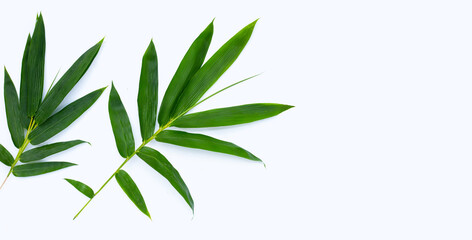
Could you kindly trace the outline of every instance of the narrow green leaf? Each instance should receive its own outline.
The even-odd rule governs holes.
[[[27,79],[28,73],[28,69],[27,65],[28,61],[28,56],[31,40],[31,36],[29,33],[28,36],[23,56],[22,63],[21,72],[20,93],[20,107],[22,118],[21,116],[23,126],[27,129],[30,122],[30,120],[27,115],[27,102],[28,96],[27,98],[28,77]]]
[[[91,107],[100,96],[106,88],[102,88],[90,93],[66,106],[60,111],[52,116],[45,122],[41,125],[34,129],[29,136],[29,138],[32,144],[35,145],[39,144],[49,139],[57,134],[66,128],[82,115],[85,111]]]
[[[213,34],[213,20],[201,34],[197,37],[188,50],[181,62],[166,91],[159,111],[158,122],[162,126],[168,123],[174,110],[179,97],[185,88],[189,81],[200,68],[202,65],[206,56]]]
[[[12,140],[14,144],[17,148],[21,147],[24,141],[25,137],[24,133],[24,129],[20,120],[22,117],[19,104],[18,95],[15,87],[12,81],[10,76],[4,67],[4,93],[5,107],[8,126]]]
[[[151,148],[147,147],[143,147],[137,154],[141,159],[167,179],[171,184],[179,193],[185,200],[194,212],[194,203],[192,197],[188,188],[179,173],[165,157],[159,152]]]
[[[89,198],[93,198],[94,196],[94,191],[90,187],[83,183],[82,182],[66,178],[65,180],[68,182],[75,188],[80,192]]]
[[[20,158],[20,161],[24,163],[36,161],[43,159],[47,157],[66,150],[73,147],[86,142],[81,140],[73,140],[75,141],[61,142],[46,145],[33,149],[29,150],[23,153]]]
[[[0,144],[0,162],[4,163],[5,165],[10,166],[13,164],[14,160],[13,156],[10,153],[4,146]]]
[[[145,53],[142,60],[142,65],[139,85],[138,98],[138,106],[140,126],[141,134],[143,142],[144,141],[150,138],[154,134],[156,123],[156,119],[158,104],[158,63],[156,50],[152,39]]]
[[[115,138],[116,145],[119,152],[122,157],[127,158],[134,152],[135,146],[134,138],[129,118],[118,93],[113,84],[110,92],[109,103],[109,114],[112,127]]]
[[[173,122],[172,126],[183,128],[193,128],[214,127],[227,126],[248,123],[264,119],[275,116],[293,107],[288,105],[269,103],[258,103],[254,104],[250,104],[216,109],[184,115]]]
[[[190,133],[181,131],[171,130],[165,130],[158,135],[156,139],[158,141],[185,147],[200,149],[216,152],[228,154],[256,161],[262,161],[251,153],[236,145],[232,143],[220,140],[206,135]]]
[[[145,203],[145,201],[140,191],[135,183],[132,179],[128,174],[128,173],[123,170],[120,170],[115,176],[116,179],[118,183],[123,190],[130,199],[136,206],[138,209],[150,218],[151,218],[150,214]]]
[[[66,162],[39,162],[37,163],[30,163],[17,166],[14,167],[13,171],[13,175],[17,177],[24,177],[35,176],[44,174],[62,169],[73,166],[77,165],[72,163]]]
[[[173,113],[173,118],[185,112],[190,109],[223,74],[234,62],[238,57],[248,42],[251,36],[257,20],[242,29],[220,48],[195,74],[188,83],[181,95]]]
[[[41,104],[35,116],[35,120],[37,124],[41,124],[49,118],[66,96],[78,82],[86,72],[92,63],[94,59],[98,53],[103,41],[103,38],[102,40],[82,54],[76,61],[58,81],[54,86],[48,93]]]
[[[45,29],[42,14],[37,17],[36,25],[33,34],[31,38],[31,42],[29,46],[29,50],[27,58],[26,89],[27,97],[26,112],[28,117],[33,117],[40,104],[42,99],[44,80],[44,74],[45,52],[46,46],[45,33]]]

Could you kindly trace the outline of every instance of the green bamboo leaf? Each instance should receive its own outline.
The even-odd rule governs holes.
[[[66,96],[78,82],[86,72],[92,63],[99,51],[103,41],[103,38],[95,45],[89,49],[79,57],[76,61],[58,81],[54,86],[48,93],[41,104],[35,116],[35,120],[37,124],[41,124],[49,118]]]
[[[191,208],[194,212],[194,203],[192,197],[188,188],[179,173],[165,157],[159,152],[151,148],[147,147],[143,147],[137,154],[141,159],[158,172],[169,181],[174,188],[175,188],[188,204]]]
[[[184,115],[173,122],[172,126],[183,128],[193,128],[214,127],[227,126],[248,123],[264,119],[275,116],[293,107],[288,105],[269,103],[257,103],[251,104],[216,109]]]
[[[23,126],[27,129],[30,122],[27,115],[27,88],[28,82],[27,78],[28,72],[28,68],[27,66],[29,49],[31,41],[31,36],[29,33],[28,36],[23,56],[22,63],[21,72],[20,93],[20,107],[22,118],[21,116]]]
[[[207,91],[223,74],[234,62],[238,57],[248,42],[251,36],[257,20],[256,20],[242,29],[220,48],[195,74],[191,79],[181,94],[172,117],[175,117],[189,110]]]
[[[66,178],[65,180],[68,182],[75,188],[80,192],[89,198],[93,198],[94,196],[94,191],[90,187],[83,183],[82,182]]]
[[[5,107],[8,126],[12,140],[14,144],[17,148],[21,147],[24,141],[25,137],[24,133],[24,129],[21,121],[19,121],[22,117],[19,104],[18,95],[16,89],[6,68],[4,68],[4,93]]]
[[[44,74],[45,52],[46,46],[45,33],[45,29],[42,14],[37,17],[36,25],[33,34],[31,38],[31,42],[29,46],[29,50],[27,58],[26,89],[27,100],[26,101],[26,112],[28,117],[33,117],[35,114],[41,102],[42,98],[43,89],[44,81]]]
[[[139,210],[150,218],[151,218],[150,214],[145,203],[145,201],[140,191],[135,183],[132,179],[128,174],[128,173],[123,170],[119,170],[115,177],[118,183],[123,190],[130,199],[136,206]]]
[[[237,156],[251,160],[258,161],[262,162],[258,157],[238,146],[232,143],[220,140],[206,135],[190,133],[181,131],[171,130],[165,130],[158,135],[156,139],[158,141],[185,147],[205,150],[222,153],[228,154],[232,155]]]
[[[116,146],[121,156],[125,158],[131,156],[134,151],[135,147],[134,137],[128,115],[119,95],[113,84],[110,92],[109,103],[109,114],[113,132],[115,137]]]
[[[13,169],[13,175],[17,177],[24,177],[35,176],[44,174],[62,169],[73,166],[77,165],[72,163],[66,162],[39,162],[37,163],[30,163],[17,166]]]
[[[159,111],[158,122],[162,126],[168,123],[172,114],[178,99],[189,81],[200,68],[202,65],[206,56],[213,34],[213,20],[200,35],[195,40],[192,44],[183,58],[166,91]]]
[[[45,122],[41,125],[34,129],[29,136],[29,138],[32,144],[35,145],[39,144],[49,139],[57,134],[66,128],[82,115],[85,111],[91,107],[100,96],[106,88],[102,88],[90,93],[66,106],[60,111],[52,116]]]
[[[138,106],[140,126],[141,134],[143,141],[147,140],[154,134],[156,123],[156,119],[158,104],[158,63],[156,50],[152,39],[145,53],[142,60],[142,65],[139,85],[138,98]]]
[[[0,144],[0,162],[4,163],[5,165],[10,166],[13,164],[14,160],[13,156],[10,153],[4,146]]]
[[[24,163],[36,161],[43,159],[47,157],[66,150],[73,147],[83,143],[87,143],[87,142],[80,140],[73,140],[75,141],[60,142],[42,146],[34,149],[29,150],[23,153],[20,158],[20,161]]]

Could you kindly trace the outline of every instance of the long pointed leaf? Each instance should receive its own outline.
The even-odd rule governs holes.
[[[32,36],[27,59],[27,76],[26,89],[27,97],[26,112],[28,117],[33,117],[41,102],[42,98],[43,89],[44,81],[44,74],[45,52],[46,46],[45,33],[45,29],[42,14],[37,17],[36,25]]]
[[[27,99],[28,99],[27,95],[28,76],[28,57],[31,40],[31,36],[29,33],[28,36],[26,44],[24,51],[22,62],[21,72],[20,93],[20,107],[22,118],[21,116],[23,126],[27,129],[30,122],[27,115]]]
[[[134,152],[135,146],[134,138],[131,126],[128,115],[119,95],[113,84],[110,92],[109,103],[109,114],[113,132],[115,137],[116,146],[121,156],[125,158],[129,156]]]
[[[14,160],[13,156],[10,153],[4,146],[0,144],[0,162],[4,163],[5,165],[10,166],[13,164]]]
[[[140,126],[141,134],[143,142],[144,141],[150,138],[154,133],[156,124],[156,120],[158,104],[158,62],[156,50],[152,39],[145,53],[142,60],[142,65],[139,85],[138,98],[138,106]]]
[[[194,203],[192,197],[188,188],[179,173],[165,157],[159,152],[151,148],[147,147],[143,147],[137,154],[141,159],[158,172],[169,181],[174,188],[175,188],[188,204],[194,212]]]
[[[66,96],[78,82],[86,72],[92,63],[98,53],[103,41],[103,38],[95,45],[89,49],[79,57],[76,61],[58,81],[54,86],[49,92],[44,99],[35,115],[35,120],[37,124],[43,123],[56,109]]]
[[[216,152],[228,154],[256,161],[262,161],[257,157],[251,153],[236,145],[232,143],[220,140],[206,135],[190,133],[181,131],[171,130],[165,130],[158,135],[156,139],[158,141],[185,147],[194,148]]]
[[[60,111],[52,116],[45,122],[32,131],[29,137],[33,145],[39,144],[49,139],[57,134],[66,128],[82,115],[85,111],[91,107],[100,96],[106,88],[102,88],[90,93],[66,106]]]
[[[73,147],[86,142],[81,140],[73,140],[75,141],[61,142],[46,145],[33,149],[29,150],[23,153],[20,158],[20,161],[24,163],[36,161],[43,159],[47,157],[66,150]]]
[[[30,163],[17,166],[14,167],[13,171],[13,175],[17,177],[24,177],[35,176],[44,174],[62,169],[73,166],[77,165],[72,163],[66,162],[40,162],[38,163]]]
[[[75,188],[80,192],[89,198],[93,198],[94,196],[94,191],[90,187],[83,183],[82,182],[66,178],[65,180],[68,182]]]
[[[22,117],[19,104],[18,95],[15,87],[12,81],[10,76],[5,67],[4,72],[4,93],[5,107],[8,126],[12,140],[14,144],[17,148],[20,148],[24,141],[25,137],[24,133],[24,129],[21,121]]]
[[[175,117],[190,109],[223,74],[234,62],[238,57],[248,42],[251,36],[257,20],[256,20],[242,29],[227,42],[203,65],[201,69],[197,71],[183,91],[179,99],[173,115]]]
[[[227,126],[248,123],[264,119],[275,116],[293,107],[288,105],[269,103],[258,103],[254,104],[250,104],[216,109],[184,115],[173,122],[172,126],[183,128],[193,128],[214,127]]]
[[[202,66],[210,45],[213,33],[213,20],[200,35],[195,40],[192,44],[183,58],[165,93],[160,109],[158,119],[160,125],[162,126],[168,123],[179,98],[189,81],[200,68]]]
[[[150,218],[151,218],[150,214],[145,203],[145,201],[140,191],[135,183],[129,175],[128,173],[123,170],[120,170],[115,176],[116,179],[118,183],[123,190],[130,199],[136,206],[138,209]]]

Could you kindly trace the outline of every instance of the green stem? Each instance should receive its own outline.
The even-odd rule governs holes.
[[[155,139],[158,135],[160,133],[164,130],[170,126],[173,121],[170,121],[169,123],[164,126],[159,128],[151,137],[143,142],[131,155],[127,157],[124,161],[116,170],[107,180],[94,195],[94,196],[87,201],[87,202],[75,216],[73,219],[74,220],[79,216],[82,211],[86,208],[95,196],[97,196],[103,189],[124,166],[129,160],[133,157],[144,147],[150,142]]]
[[[0,187],[1,190],[3,186],[4,186],[7,180],[12,173],[14,168],[20,159],[21,156],[24,151],[30,142],[29,138],[28,140],[29,135],[31,132],[36,126],[35,122],[32,117],[26,134],[25,139],[16,156],[5,179]]]

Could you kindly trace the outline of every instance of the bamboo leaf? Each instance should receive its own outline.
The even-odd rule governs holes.
[[[138,98],[138,106],[140,126],[141,134],[143,141],[147,140],[154,134],[156,123],[156,119],[158,104],[158,63],[156,50],[152,39],[145,53],[142,60],[142,65],[139,85]]]
[[[0,144],[0,162],[4,163],[5,165],[10,166],[13,164],[14,160],[13,156],[10,153],[4,146]]]
[[[130,199],[136,206],[139,210],[150,218],[151,218],[150,214],[145,203],[145,201],[140,191],[135,183],[132,179],[128,174],[128,173],[123,170],[119,170],[115,177],[118,183],[123,190]]]
[[[24,163],[36,161],[43,159],[47,157],[66,150],[73,147],[83,143],[87,143],[87,142],[80,140],[73,140],[75,141],[61,142],[46,145],[33,149],[29,150],[23,153],[20,158],[20,161]]]
[[[27,129],[30,121],[28,118],[27,113],[27,88],[28,82],[29,82],[27,78],[28,74],[28,69],[27,65],[28,61],[28,56],[31,40],[31,36],[29,33],[28,36],[23,56],[22,63],[21,72],[20,93],[20,107],[22,118],[21,116],[23,126]]]
[[[62,169],[73,166],[77,165],[72,163],[66,162],[39,162],[37,163],[30,163],[17,166],[13,169],[13,175],[17,177],[24,177],[35,176],[44,174]]]
[[[35,116],[35,120],[37,124],[40,124],[47,120],[67,95],[78,82],[86,72],[92,63],[98,53],[103,41],[103,38],[95,45],[89,49],[79,57],[76,61],[58,81],[54,86],[48,93],[41,104]]]
[[[147,147],[143,147],[137,154],[140,158],[164,177],[165,177],[184,199],[188,204],[194,212],[194,203],[192,197],[188,188],[179,173],[165,157],[159,152],[151,148]]]
[[[102,88],[90,93],[66,106],[60,111],[52,116],[45,122],[41,125],[34,129],[29,136],[29,138],[32,144],[35,145],[39,144],[49,139],[57,134],[66,128],[82,115],[85,111],[91,107],[100,96],[106,88]]]
[[[242,29],[220,48],[195,74],[191,79],[183,91],[175,108],[173,115],[175,117],[189,110],[223,74],[234,62],[238,57],[246,45],[251,36],[257,20],[256,20]]]
[[[264,119],[275,116],[293,107],[288,105],[269,103],[257,103],[251,104],[216,109],[185,115],[175,120],[171,125],[182,128],[195,128],[214,127],[227,126],[248,123]]]
[[[94,196],[94,191],[90,187],[83,183],[82,182],[66,178],[65,180],[68,182],[75,188],[80,192],[89,198],[93,198]]]
[[[129,157],[134,152],[135,146],[134,138],[131,126],[128,115],[119,95],[113,84],[110,92],[109,103],[109,114],[117,148],[121,156],[125,158]]]
[[[20,120],[22,117],[19,104],[18,95],[15,87],[12,81],[10,76],[4,67],[4,93],[5,107],[8,126],[12,140],[16,148],[20,148],[24,141],[25,137],[24,133],[24,129]]]
[[[27,58],[26,81],[26,112],[28,117],[33,117],[41,102],[42,98],[43,89],[44,81],[44,74],[45,52],[46,46],[45,33],[45,29],[42,14],[40,14],[37,18],[36,24],[31,40],[29,47],[29,50]]]
[[[176,145],[190,148],[194,148],[233,155],[251,160],[258,161],[262,162],[258,157],[238,146],[232,143],[220,140],[206,135],[190,133],[181,131],[171,130],[165,130],[158,135],[156,139],[157,141]]]
[[[158,119],[160,125],[162,126],[168,123],[177,103],[179,97],[190,80],[202,65],[206,56],[213,34],[213,20],[200,35],[195,40],[192,44],[183,58],[165,93],[160,109]]]

